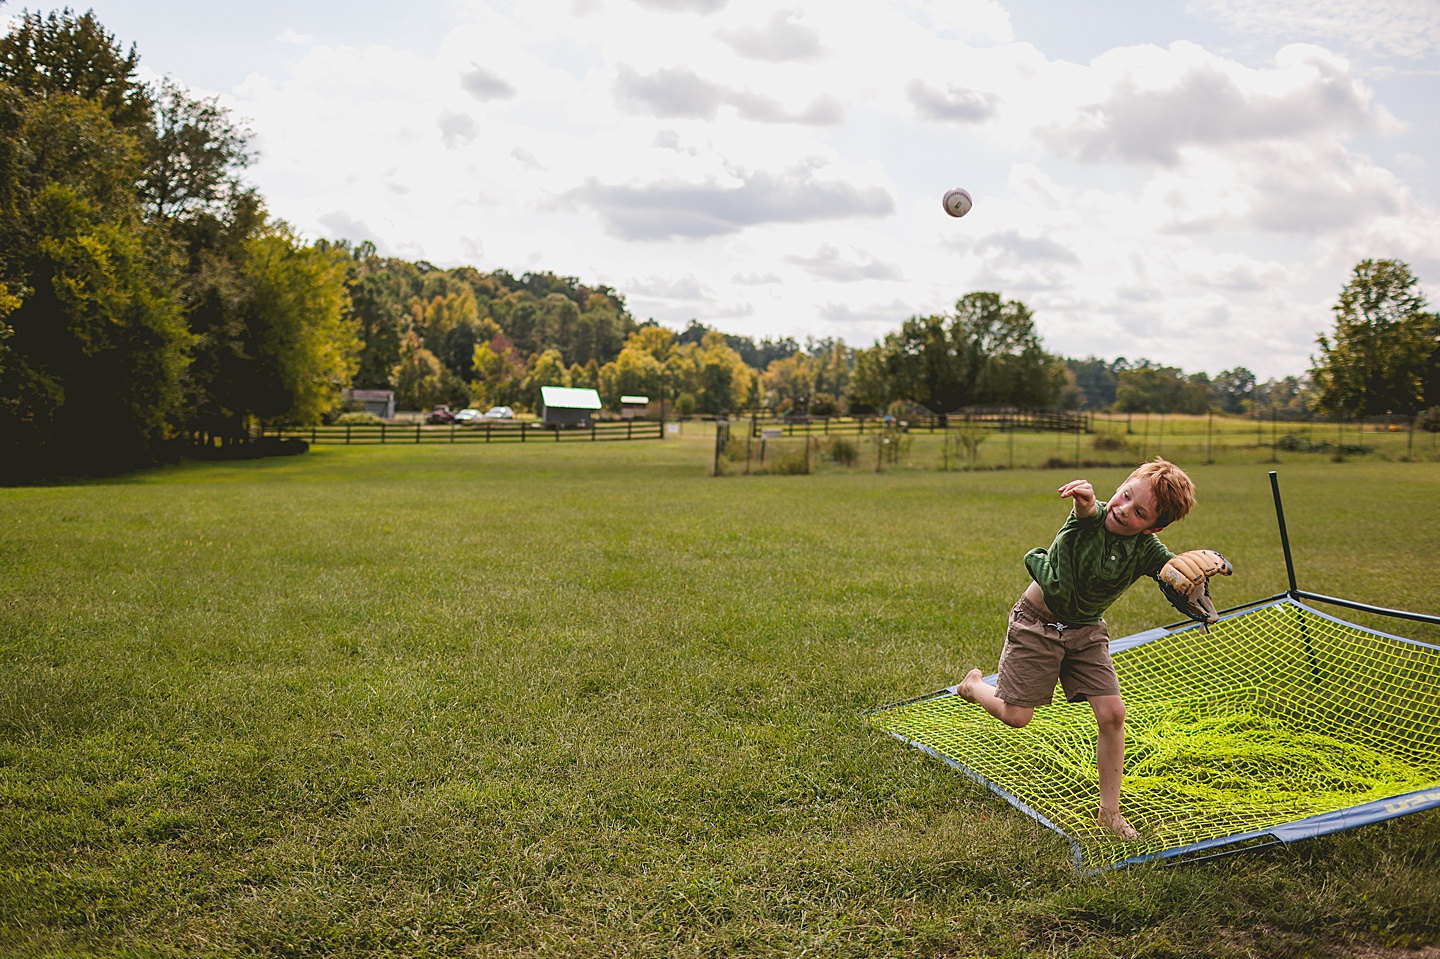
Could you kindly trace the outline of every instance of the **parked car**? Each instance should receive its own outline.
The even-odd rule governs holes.
[[[493,406],[483,414],[486,419],[514,419],[514,413],[511,407],[505,406]]]
[[[455,414],[455,422],[460,423],[470,423],[482,419],[484,415],[480,410],[472,408],[468,408],[460,411]]]
[[[449,424],[455,422],[455,414],[449,409],[448,405],[437,405],[427,414],[426,421],[429,424]]]

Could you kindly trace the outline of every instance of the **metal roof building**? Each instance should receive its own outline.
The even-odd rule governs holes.
[[[539,411],[544,425],[575,425],[588,426],[593,413],[603,408],[597,391],[593,389],[543,386],[541,390],[541,407]]]

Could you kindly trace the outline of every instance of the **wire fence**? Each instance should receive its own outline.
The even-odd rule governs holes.
[[[972,408],[943,416],[927,414],[898,419],[892,416],[873,415],[841,416],[777,416],[758,413],[749,413],[749,427],[752,435],[758,439],[766,431],[780,430],[783,436],[863,434],[898,428],[908,432],[923,432],[931,434],[949,429],[963,429],[971,425],[1000,430],[1023,430],[1047,432],[1089,432],[1094,415],[1086,412],[1059,410],[1024,410],[1012,408]]]
[[[804,473],[840,468],[941,470],[1130,467],[1159,455],[1186,466],[1221,462],[1341,461],[1370,457],[1396,461],[1440,461],[1440,437],[1424,419],[1394,416],[1359,419],[1284,416],[1267,412],[1242,416],[1217,414],[1073,413],[1001,411],[968,411],[944,417],[884,418],[767,418],[755,415],[717,431],[712,474],[719,475],[770,473]]]

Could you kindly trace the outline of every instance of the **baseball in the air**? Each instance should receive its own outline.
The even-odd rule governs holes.
[[[954,188],[949,190],[944,194],[943,203],[946,212],[953,217],[962,217],[973,208],[973,199],[967,191],[961,188]]]

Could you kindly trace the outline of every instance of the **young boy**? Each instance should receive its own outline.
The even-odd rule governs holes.
[[[1014,728],[1026,726],[1037,707],[1051,704],[1057,677],[1069,702],[1089,701],[1098,724],[1097,759],[1100,798],[1097,821],[1117,837],[1132,841],[1141,837],[1120,813],[1119,800],[1124,751],[1125,708],[1108,648],[1108,633],[1102,614],[1139,578],[1156,574],[1174,555],[1153,534],[1186,516],[1195,503],[1193,482],[1178,466],[1159,458],[1134,470],[1108,501],[1097,501],[1093,487],[1087,480],[1074,480],[1060,487],[1059,496],[1073,500],[1073,510],[1048,549],[1034,548],[1023,559],[1033,579],[1011,612],[996,688],[984,683],[980,669],[972,669],[954,691]]]

